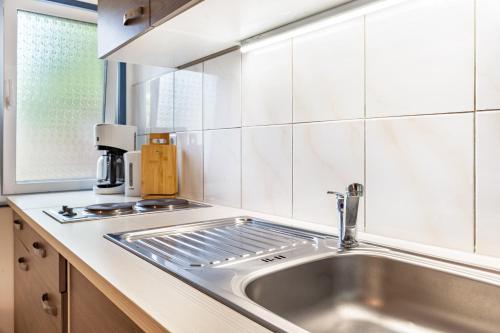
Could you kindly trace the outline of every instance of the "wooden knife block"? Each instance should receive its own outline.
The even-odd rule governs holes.
[[[142,198],[149,199],[170,197],[176,196],[178,189],[177,166],[177,154],[175,145],[167,144],[144,144],[141,149],[141,194]]]

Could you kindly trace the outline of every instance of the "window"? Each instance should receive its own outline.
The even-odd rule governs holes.
[[[97,59],[97,31],[95,22],[96,12],[40,1],[6,1],[5,18],[6,35],[15,34],[15,42],[5,41],[5,64],[15,64],[9,73],[5,73],[7,80],[7,101],[4,113],[4,194],[90,188],[94,180],[98,153],[93,146],[93,125],[103,121],[103,104],[105,88],[104,61]],[[9,12],[13,12],[15,19],[9,19]]]
[[[96,58],[97,50],[96,26],[92,24],[18,10],[17,49],[17,96],[16,129],[16,182],[41,181],[59,179],[87,179],[95,177],[96,151],[93,145],[92,127],[102,119],[103,87],[103,63]]]

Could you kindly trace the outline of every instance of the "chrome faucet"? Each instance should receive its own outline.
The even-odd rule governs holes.
[[[337,206],[339,213],[339,241],[338,243],[340,248],[352,248],[358,246],[357,237],[357,217],[358,213],[359,199],[363,194],[363,185],[358,183],[353,183],[348,186],[345,193],[341,193],[332,191],[328,191],[327,194],[332,194],[336,195],[337,201]]]

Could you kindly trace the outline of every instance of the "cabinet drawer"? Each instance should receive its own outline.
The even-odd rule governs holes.
[[[61,294],[57,288],[47,285],[36,269],[36,264],[32,256],[17,238],[14,245],[15,261],[14,274],[15,280],[14,284],[15,308],[14,314],[15,320],[15,330],[17,333],[56,332],[64,332],[65,326],[63,321],[66,316],[66,294]]]
[[[61,292],[66,292],[66,281],[65,277],[66,267],[65,261],[54,248],[53,248],[25,222],[17,218],[14,222],[14,227],[15,237],[25,248],[29,253],[32,264],[32,269],[36,270],[41,279],[50,287]]]
[[[99,0],[98,7],[98,52],[100,57],[103,57],[115,49],[136,37],[150,28],[150,9],[149,0]]]
[[[28,308],[29,306],[29,297],[25,289],[30,283],[30,278],[29,269],[31,265],[31,260],[28,252],[24,246],[17,238],[14,242],[14,317],[15,333],[23,333],[32,331],[31,327],[33,324],[30,320],[26,320]],[[21,263],[25,268],[21,269]]]
[[[16,215],[14,215],[14,220],[13,224],[14,228],[14,234],[15,238],[25,245],[25,246],[28,250],[30,240],[31,240],[32,236],[29,236],[35,233],[31,227],[24,221],[19,217]]]

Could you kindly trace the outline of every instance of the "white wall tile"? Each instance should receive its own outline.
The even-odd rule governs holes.
[[[204,62],[203,87],[203,125],[204,129],[215,129],[222,128],[241,127],[241,52],[235,51]]]
[[[143,135],[149,133],[150,123],[150,102],[146,103],[149,99],[150,89],[150,82],[133,85],[131,90],[133,98],[134,116],[134,125],[137,126],[137,131],[138,135]]]
[[[366,126],[366,228],[367,232],[395,238],[466,251],[473,251],[473,162],[473,114],[461,114],[368,120]]]
[[[367,78],[366,89],[367,117],[382,116],[424,114],[469,111],[473,110],[474,92],[474,0],[422,0],[418,1],[407,1],[397,6],[366,16],[366,72]]]
[[[205,201],[216,204],[240,208],[241,206],[241,128],[236,129],[230,129],[212,130],[204,131],[204,195]]]
[[[293,136],[293,216],[297,219],[329,225],[337,225],[338,221],[336,198],[325,193],[329,190],[343,192],[347,185],[355,182],[364,184],[364,127],[363,120],[355,121],[329,122],[294,125]],[[361,201],[358,213],[358,228],[362,231],[364,224],[364,203]]]
[[[498,189],[500,182],[500,152],[498,147],[500,147],[500,112],[482,112],[477,114],[476,124],[477,128],[476,141],[476,214],[477,239],[476,247],[479,254],[496,256],[500,257],[500,193]]]
[[[293,39],[293,121],[298,122],[363,118],[364,114],[364,18],[359,18],[335,26],[331,28],[312,33]]]
[[[247,53],[243,54],[242,67],[243,88],[242,101],[242,117],[244,126],[262,125],[291,123],[292,119],[292,53],[291,40],[283,42]]]
[[[292,216],[292,125],[283,125],[281,126],[272,126],[243,128],[242,139],[242,202],[243,208],[282,216]]]
[[[147,82],[149,86],[149,96],[146,102],[149,106],[148,121],[148,133],[155,132],[152,129],[153,125],[158,117],[160,113],[159,106],[159,102],[160,98],[163,98],[163,94],[160,90],[160,80],[161,79],[157,78]]]
[[[172,132],[174,126],[173,122],[174,112],[174,73],[168,73],[156,79],[151,82],[151,120],[150,122],[151,132]]]
[[[130,83],[134,84],[148,81],[161,76],[167,73],[176,71],[172,68],[152,66],[127,63],[127,79],[130,79]]]
[[[428,116],[424,114],[470,111],[474,106],[474,0],[420,0],[411,1],[367,16],[365,26],[362,18],[261,49],[241,55],[237,51],[189,68],[132,86],[139,134],[173,127],[177,132],[180,192],[182,196],[211,203],[243,208],[330,225],[338,223],[335,198],[325,195],[326,189],[341,190],[352,181],[366,184],[366,232],[472,252],[474,244],[474,162],[473,117],[471,113]],[[495,153],[500,142],[500,112],[487,111],[477,114],[476,208],[477,220],[477,249],[480,254],[500,256],[498,233],[500,227],[495,184],[500,182],[497,172],[500,162]],[[495,0],[477,0],[477,109],[500,109],[500,72],[497,67],[500,50],[496,45],[500,4]],[[366,59],[366,100],[368,117],[419,115],[423,116],[368,120],[366,124],[366,177],[364,181],[364,120],[354,120],[364,116],[364,63]],[[364,210],[360,206],[359,223],[363,226]],[[363,35],[366,31],[366,51],[363,44]],[[146,140],[148,136],[140,135],[137,141]]]
[[[149,141],[149,135],[145,134],[141,135],[138,134],[136,137],[136,150],[140,150],[142,145],[145,144],[147,144]]]
[[[203,134],[200,130],[193,132],[176,132],[177,156],[179,187],[179,195],[185,198],[202,201],[203,199]]]
[[[174,85],[174,126],[176,131],[185,131],[202,130],[202,78],[203,64],[198,64],[191,67],[175,72]]]
[[[477,3],[477,42],[476,68],[477,72],[477,110],[496,109],[500,109],[500,43],[498,42],[500,39],[500,1],[496,0],[479,0]]]

